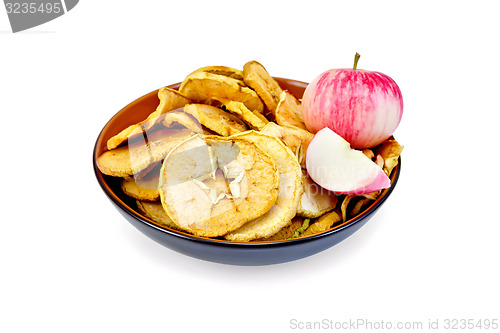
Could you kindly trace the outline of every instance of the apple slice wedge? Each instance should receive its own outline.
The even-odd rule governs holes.
[[[359,195],[369,193],[390,187],[391,183],[389,178],[381,168],[360,151],[351,148],[348,142],[329,128],[324,128],[317,132],[307,148],[306,165],[309,176],[319,185],[328,190],[338,193]]]

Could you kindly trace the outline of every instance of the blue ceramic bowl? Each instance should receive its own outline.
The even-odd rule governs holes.
[[[307,257],[327,249],[337,244],[351,235],[363,226],[378,210],[391,194],[397,183],[401,167],[401,159],[391,174],[392,186],[388,189],[384,190],[381,195],[357,216],[327,231],[311,236],[281,241],[265,242],[233,242],[224,240],[199,237],[164,227],[141,215],[137,209],[135,201],[123,194],[120,185],[121,179],[104,175],[99,170],[96,163],[97,159],[106,149],[106,143],[108,139],[130,125],[145,119],[158,106],[157,90],[141,97],[128,105],[111,118],[102,130],[97,139],[93,154],[93,164],[96,177],[102,189],[116,209],[136,228],[153,240],[173,250],[183,254],[204,260],[227,264],[240,265],[266,265],[287,262]],[[276,78],[279,84],[300,99],[308,83],[288,79]],[[176,89],[180,84],[176,84],[169,87]]]

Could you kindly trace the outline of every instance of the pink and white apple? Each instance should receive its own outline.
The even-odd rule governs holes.
[[[309,175],[313,181],[322,187],[330,191],[338,193],[359,195],[374,192],[391,186],[391,181],[380,166],[376,164],[361,151],[357,150],[351,148],[348,142],[329,128],[324,128],[315,134],[309,145],[307,150],[306,163],[307,170]]]
[[[353,69],[334,69],[326,71],[314,79],[306,88],[302,101],[302,111],[305,124],[308,130],[314,133],[327,126],[348,141],[353,148],[368,148],[376,146],[390,137],[399,125],[403,112],[403,101],[401,92],[395,81],[388,76],[379,72],[356,69],[360,54],[356,54]]]

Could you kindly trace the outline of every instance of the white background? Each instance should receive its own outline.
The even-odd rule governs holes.
[[[22,33],[12,34],[5,11],[0,7],[1,202],[0,261],[0,332],[206,332],[295,332],[290,323],[324,320],[423,321],[438,319],[441,326],[446,318],[500,319],[498,186],[499,124],[500,68],[498,7],[495,1],[462,2],[339,1],[226,1],[82,1],[69,13],[53,21]],[[394,136],[405,146],[400,180],[392,196],[373,219],[352,237],[324,252],[296,262],[262,267],[241,267],[209,263],[181,255],[151,241],[131,226],[112,206],[95,179],[92,167],[92,148],[102,127],[119,109],[140,96],[165,85],[178,82],[196,68],[208,65],[223,65],[241,68],[247,60],[259,60],[272,75],[309,81],[326,69],[352,66],[354,52],[362,54],[358,67],[387,73],[401,86],[405,105],[403,119]]]

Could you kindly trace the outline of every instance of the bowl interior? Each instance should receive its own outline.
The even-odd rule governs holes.
[[[155,90],[139,98],[126,106],[112,117],[104,127],[99,135],[94,148],[93,161],[95,173],[98,181],[104,191],[111,200],[126,212],[145,223],[161,228],[166,232],[185,237],[195,239],[203,239],[210,241],[225,242],[234,244],[237,242],[232,242],[221,239],[203,238],[164,227],[145,217],[138,212],[134,199],[124,194],[121,189],[121,178],[104,175],[98,170],[96,162],[98,157],[107,150],[106,144],[109,139],[127,127],[143,120],[158,107],[159,100],[157,96],[158,90]],[[383,190],[382,194],[358,215],[343,223],[337,225],[332,229],[322,233],[310,236],[309,238],[319,237],[322,235],[336,231],[349,226],[363,219],[372,212],[378,208],[392,191],[397,181],[400,170],[400,162],[394,169],[390,177],[393,185],[388,189]],[[279,78],[275,78],[283,89],[285,89],[292,93],[296,98],[302,98],[307,83],[289,79]],[[309,237],[273,242],[272,243],[278,243],[296,241]],[[180,84],[179,83],[168,86],[168,88],[177,89]],[[271,242],[253,242],[251,243],[237,243],[238,244],[270,243]]]

